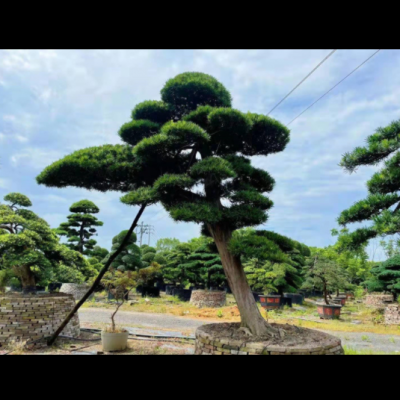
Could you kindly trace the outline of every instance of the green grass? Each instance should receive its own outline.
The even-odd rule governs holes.
[[[371,350],[356,350],[352,348],[347,346],[343,346],[345,353],[345,355],[353,355],[351,356],[360,355],[400,355],[400,353],[389,353],[379,352]]]

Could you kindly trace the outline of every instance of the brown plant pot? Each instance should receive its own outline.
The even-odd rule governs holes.
[[[340,317],[342,305],[336,305],[332,304],[328,305],[324,304],[318,304],[317,309],[319,315],[321,319],[339,319]]]
[[[269,310],[277,310],[281,308],[281,296],[277,295],[261,295],[259,296],[261,305],[264,309]]]
[[[341,305],[344,306],[346,305],[347,297],[345,296],[339,295],[341,296],[335,297],[335,300],[339,300]]]

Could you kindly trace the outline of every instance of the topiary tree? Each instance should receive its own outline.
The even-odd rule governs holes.
[[[306,258],[311,255],[309,248],[305,245],[282,235],[270,231],[260,230],[258,231],[252,230],[237,233],[231,243],[231,248],[234,253],[241,256],[245,263],[245,270],[251,286],[255,291],[273,291],[283,296],[284,292],[294,293],[300,288],[303,282],[303,268],[306,264]]]
[[[137,237],[134,232],[127,241],[121,252],[111,264],[111,267],[122,272],[127,271],[136,271],[144,267],[141,261],[141,252],[140,248],[136,245]],[[114,237],[112,241],[112,249],[108,256],[106,256],[105,261],[116,251],[126,236],[128,231],[124,230],[119,234]]]
[[[91,258],[95,258],[100,262],[105,259],[109,252],[108,250],[99,246],[94,246],[94,247],[90,254]]]
[[[68,238],[68,242],[67,246],[74,250],[78,251],[82,254],[91,255],[97,242],[92,238],[96,233],[97,231],[95,227],[103,226],[103,222],[98,220],[93,214],[99,213],[99,208],[92,202],[88,200],[82,200],[75,203],[70,207],[69,211],[73,213],[67,217],[68,222],[62,223],[60,225],[56,232],[59,236],[65,236]]]
[[[155,248],[148,245],[142,245],[140,249],[141,249],[142,256],[141,260],[144,267],[148,267],[153,261],[155,261],[156,254],[156,250]]]
[[[198,272],[199,282],[192,282],[195,284],[204,284],[207,289],[209,289],[214,286],[219,286],[226,283],[226,279],[220,257],[214,243],[206,239],[208,238],[202,238],[203,242],[188,256],[188,260],[186,266]]]
[[[199,272],[195,265],[188,263],[188,258],[192,250],[190,245],[186,243],[179,243],[169,254],[167,260],[167,264],[163,267],[162,271],[162,275],[165,281],[172,283],[175,285],[179,284],[183,288],[189,283],[193,283],[198,282],[199,278]]]
[[[369,193],[367,198],[356,203],[347,210],[343,211],[338,219],[339,224],[344,226],[348,224],[368,221],[372,223],[367,227],[360,228],[348,234],[347,238],[341,238],[347,247],[357,249],[374,237],[400,234],[400,197],[398,193],[400,189],[400,120],[393,122],[385,128],[378,128],[375,133],[367,138],[367,147],[357,147],[353,152],[345,154],[341,162],[341,166],[351,173],[355,171],[362,165],[378,165],[384,161],[384,166],[379,172],[375,173],[367,183]]]
[[[254,226],[267,222],[266,212],[273,204],[263,193],[273,190],[274,180],[266,171],[252,167],[249,156],[264,156],[284,150],[289,140],[289,130],[278,122],[268,117],[251,113],[244,114],[231,108],[231,95],[220,82],[208,75],[200,73],[184,73],[168,81],[161,92],[162,101],[148,101],[138,104],[132,112],[132,121],[122,126],[119,134],[124,141],[132,146],[105,146],[78,151],[46,168],[38,178],[38,182],[49,186],[64,187],[69,185],[105,191],[110,190],[131,191],[121,199],[125,204],[140,205],[159,200],[174,220],[199,223],[215,240],[229,284],[235,296],[241,315],[242,325],[256,335],[267,335],[276,333],[261,315],[248,285],[240,259],[230,251],[229,243],[235,230],[247,226]]]
[[[373,277],[365,283],[369,291],[374,292],[389,292],[393,294],[395,300],[399,297],[400,293],[400,255],[396,255],[382,263],[377,265],[371,269]]]
[[[34,290],[38,279],[47,284],[59,269],[71,268],[77,271],[83,271],[89,267],[86,261],[82,255],[60,244],[57,236],[46,222],[30,210],[24,208],[32,205],[31,201],[24,195],[17,193],[10,193],[3,198],[9,205],[0,205],[0,270],[7,270],[20,279],[25,292]]]

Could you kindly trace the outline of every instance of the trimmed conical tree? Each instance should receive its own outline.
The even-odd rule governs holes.
[[[59,228],[56,229],[56,233],[60,236],[66,236],[68,241],[67,246],[74,250],[86,255],[91,255],[97,242],[92,238],[97,232],[96,227],[103,226],[103,222],[98,220],[93,214],[99,213],[99,208],[92,202],[88,200],[82,200],[75,203],[70,207],[69,211],[73,213],[67,217],[68,221],[60,224]]]
[[[356,203],[348,209],[342,212],[338,219],[339,224],[345,226],[352,223],[373,222],[367,227],[360,228],[347,235],[343,235],[340,239],[346,247],[356,249],[368,242],[372,238],[400,233],[400,197],[398,193],[400,189],[400,119],[383,128],[378,128],[375,133],[367,138],[367,147],[357,147],[353,152],[345,154],[341,162],[341,166],[351,173],[356,171],[358,167],[365,165],[377,165],[384,161],[384,166],[379,172],[375,173],[367,183],[369,194],[367,198]]]
[[[127,204],[136,205],[159,199],[174,220],[199,223],[213,238],[217,246],[229,284],[235,296],[241,315],[242,325],[255,335],[266,335],[276,333],[261,315],[250,289],[239,257],[230,252],[229,243],[235,230],[243,227],[264,224],[268,218],[266,212],[273,204],[263,193],[273,190],[274,180],[268,173],[251,165],[250,156],[264,156],[284,150],[289,140],[289,130],[277,121],[266,116],[250,113],[246,114],[231,108],[231,95],[220,82],[208,75],[200,73],[184,73],[168,81],[161,92],[162,101],[148,101],[138,104],[132,112],[132,120],[120,129],[120,137],[131,146],[106,146],[78,151],[47,168],[38,178],[38,182],[51,186],[63,187],[71,185],[90,189],[132,191],[121,199]]]

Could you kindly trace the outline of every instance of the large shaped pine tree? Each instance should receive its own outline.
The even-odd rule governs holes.
[[[241,315],[242,325],[255,335],[273,334],[273,330],[260,314],[249,286],[239,257],[230,251],[229,244],[234,230],[248,226],[254,226],[267,222],[266,211],[272,207],[272,201],[263,194],[272,190],[274,186],[274,180],[268,173],[251,165],[250,156],[264,156],[284,150],[289,140],[289,130],[277,121],[265,116],[252,113],[245,114],[231,107],[231,95],[222,84],[212,77],[201,73],[183,73],[169,80],[161,91],[161,101],[146,101],[137,105],[132,112],[132,121],[122,126],[119,133],[121,137],[128,145],[106,146],[78,151],[46,168],[38,178],[38,182],[49,186],[64,187],[69,185],[104,191],[117,190],[128,193],[121,199],[124,203],[136,206],[159,200],[175,221],[199,223],[213,238],[217,246],[227,279],[236,299]]]
[[[400,120],[393,122],[385,128],[378,128],[375,133],[367,138],[367,147],[357,147],[353,152],[345,154],[340,165],[350,172],[354,172],[359,167],[365,165],[378,165],[384,161],[384,166],[379,172],[375,173],[367,183],[369,193],[367,198],[356,203],[347,210],[343,211],[337,221],[344,226],[348,224],[366,221],[370,222],[369,226],[361,228],[341,238],[344,244],[351,248],[357,249],[371,239],[376,237],[396,234],[400,233],[400,197],[398,193],[400,189]]]

